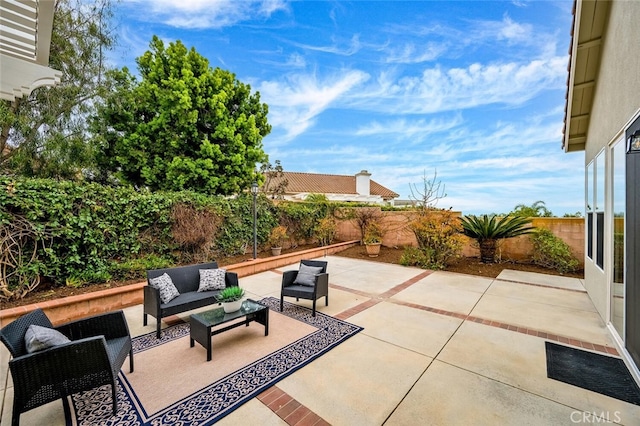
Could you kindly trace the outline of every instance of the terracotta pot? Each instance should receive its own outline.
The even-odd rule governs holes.
[[[365,244],[367,254],[371,257],[376,257],[379,255],[381,243],[368,243],[370,244]]]

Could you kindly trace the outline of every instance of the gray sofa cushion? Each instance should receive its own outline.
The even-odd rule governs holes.
[[[198,292],[208,291],[215,290],[220,290],[224,289],[226,285],[225,280],[226,269],[199,269],[200,278]]]
[[[166,273],[165,273],[159,277],[155,278],[149,280],[149,285],[159,291],[162,303],[167,303],[180,295],[177,289],[173,283],[171,277]]]
[[[313,287],[315,284],[315,276],[321,272],[323,268],[319,267],[308,266],[304,264],[301,264],[297,275],[295,281],[294,279],[294,284],[296,284]]]

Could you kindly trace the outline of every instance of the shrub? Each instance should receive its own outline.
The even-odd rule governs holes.
[[[533,233],[530,238],[534,247],[533,262],[538,265],[548,268],[556,270],[561,273],[574,272],[578,270],[579,262],[573,255],[569,246],[562,240],[556,236],[548,229],[540,228]]]
[[[416,247],[405,247],[402,255],[399,261],[401,265],[408,266],[414,266],[419,267],[425,269],[440,269],[435,266],[434,257],[434,250],[427,248],[423,249]]]
[[[449,210],[439,210],[431,209],[421,214],[409,224],[409,228],[414,234],[418,243],[418,247],[422,253],[420,260],[422,267],[426,267],[430,269],[441,269],[445,268],[449,261],[457,256],[462,248],[462,239],[460,222],[453,212]],[[415,254],[412,254],[409,258],[413,258]]]
[[[469,215],[461,218],[463,233],[467,236],[477,241],[480,250],[481,260],[484,263],[491,263],[495,262],[497,246],[500,241],[507,238],[512,238],[517,236],[531,233],[534,228],[526,226],[531,223],[531,219],[519,216],[506,216],[500,219],[495,215],[485,215],[479,217],[474,215]]]
[[[334,239],[337,229],[337,225],[335,219],[331,218],[322,218],[318,223],[314,230],[315,235],[318,240],[322,246],[330,245]]]

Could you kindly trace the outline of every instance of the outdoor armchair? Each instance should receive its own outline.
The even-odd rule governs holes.
[[[117,412],[117,393],[116,378],[125,360],[129,355],[130,372],[134,372],[133,353],[130,334],[123,311],[117,311],[71,322],[54,327],[42,309],[36,309],[10,323],[0,330],[0,338],[10,352],[12,357],[9,364],[14,386],[12,425],[18,426],[20,414],[45,404],[82,391],[86,391],[107,384],[111,384],[113,407],[113,415]],[[34,325],[56,330],[65,336],[71,341],[29,353],[25,341],[25,336],[30,325]]]
[[[316,316],[316,300],[324,296],[325,298],[325,305],[328,306],[328,291],[329,287],[328,282],[327,261],[301,260],[299,270],[285,271],[283,275],[280,302],[280,311],[283,311],[283,305],[284,297],[295,297],[297,302],[300,299],[312,300],[312,316]]]

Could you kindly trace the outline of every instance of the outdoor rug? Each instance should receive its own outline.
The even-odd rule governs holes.
[[[318,312],[313,318],[310,309],[286,302],[283,313],[279,312],[279,299],[271,297],[259,301],[271,309],[269,315],[269,335],[264,337],[264,326],[254,322],[248,327],[238,327],[213,337],[212,361],[206,362],[206,350],[196,342],[192,349],[189,344],[189,323],[173,325],[163,330],[161,339],[155,339],[155,332],[133,338],[135,369],[133,373],[128,373],[128,362],[118,376],[118,413],[113,417],[110,385],[68,397],[65,412],[68,425],[152,425],[156,426],[183,425],[211,425],[276,383],[359,332],[363,328]]]
[[[547,377],[627,402],[640,406],[640,389],[633,379],[624,363],[621,359],[552,343],[547,341],[546,346],[547,368]]]

